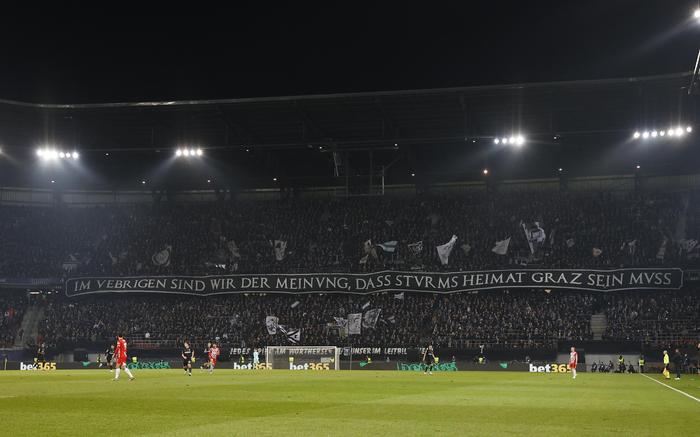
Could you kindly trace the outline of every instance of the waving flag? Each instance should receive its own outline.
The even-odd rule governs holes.
[[[152,261],[154,265],[159,266],[166,267],[170,265],[170,260],[172,247],[168,244],[163,250],[157,253],[152,256]]]
[[[390,241],[389,241],[382,243],[380,243],[376,246],[378,246],[386,252],[392,253],[395,252],[396,248],[398,244],[398,241],[394,240]]]
[[[457,240],[457,236],[453,235],[450,240],[446,243],[442,245],[436,247],[436,249],[442,265],[447,265],[449,261],[449,257]]]
[[[492,252],[493,252],[499,255],[506,255],[508,251],[509,245],[511,240],[511,236],[506,239],[502,240],[496,242],[494,247],[492,248]]]

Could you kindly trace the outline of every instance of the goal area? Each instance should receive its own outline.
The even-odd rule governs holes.
[[[271,369],[302,370],[340,370],[339,348],[335,346],[268,346],[265,350],[265,354],[266,368]]]

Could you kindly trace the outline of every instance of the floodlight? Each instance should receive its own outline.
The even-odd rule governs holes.
[[[636,131],[635,133],[634,131],[633,138],[637,139],[641,136],[640,132]]]

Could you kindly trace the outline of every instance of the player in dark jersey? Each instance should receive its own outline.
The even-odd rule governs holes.
[[[37,350],[35,362],[45,363],[45,343],[41,343],[38,347]]]
[[[435,357],[433,348],[432,344],[429,344],[426,349],[423,355],[423,361],[426,366],[424,374],[432,374],[432,370],[435,362]]]
[[[108,348],[106,349],[105,354],[106,363],[108,368],[109,368],[110,372],[113,372],[114,368],[114,344],[113,344]]]
[[[208,357],[210,349],[211,349],[212,345],[212,343],[210,342],[208,342],[206,347],[203,352],[204,356],[206,356]],[[209,369],[210,363],[211,362],[207,361],[205,363],[204,361],[200,367],[201,370]]]
[[[194,350],[190,346],[189,342],[185,341],[183,347],[182,355],[183,361],[183,368],[185,372],[188,376],[192,376],[192,361],[194,358]]]

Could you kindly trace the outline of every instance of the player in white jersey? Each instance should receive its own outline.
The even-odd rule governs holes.
[[[575,347],[571,347],[570,357],[569,362],[569,367],[573,375],[573,379],[576,379],[576,370],[578,359],[578,355],[575,349]]]

